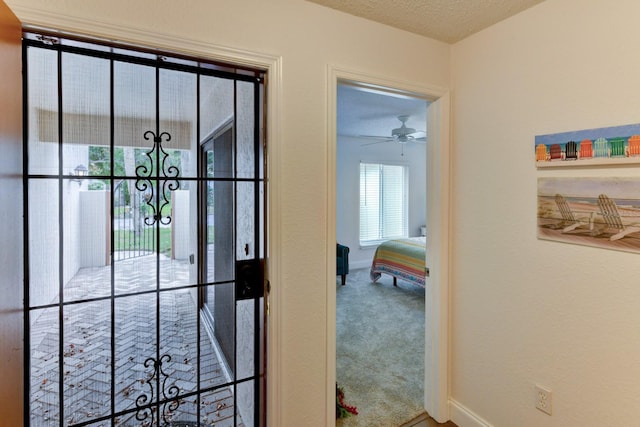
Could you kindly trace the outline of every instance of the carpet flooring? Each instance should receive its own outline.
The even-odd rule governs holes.
[[[337,283],[337,382],[345,390],[345,403],[358,407],[359,415],[337,421],[337,427],[398,427],[424,412],[423,400],[424,392],[424,324],[425,320],[424,289],[398,279],[398,287],[394,287],[390,276],[385,275],[376,283],[370,282],[368,269],[352,270],[347,277],[347,284],[341,287],[339,277]]]

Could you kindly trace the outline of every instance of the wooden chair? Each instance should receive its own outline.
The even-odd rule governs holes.
[[[592,229],[592,223],[593,215],[589,215],[588,217],[577,218],[564,197],[559,194],[555,194],[555,201],[558,208],[562,217],[562,221],[559,226],[563,228],[562,231],[564,233],[574,230],[582,226],[586,226],[590,229]]]
[[[562,150],[560,144],[552,144],[550,147],[550,160],[561,160],[562,158]]]
[[[608,239],[612,241],[618,240],[629,234],[636,232],[640,232],[640,227],[635,225],[627,225],[623,224],[622,219],[623,215],[620,215],[615,201],[603,194],[598,195],[598,206],[600,210],[600,214],[603,218],[605,226],[597,233],[600,234],[607,228],[619,231]]]
[[[625,139],[623,138],[617,137],[609,139],[610,153],[610,157],[626,157],[625,150]]]
[[[606,138],[601,137],[601,138],[596,139],[594,143],[594,157],[598,158],[605,157],[609,157],[609,155],[608,144]]]
[[[578,157],[577,152],[577,143],[574,141],[570,141],[566,143],[565,148],[565,160],[577,160]]]
[[[628,153],[629,157],[640,156],[640,135],[634,135],[629,138],[628,143]]]
[[[542,144],[538,144],[536,147],[536,161],[546,161],[547,159],[547,150],[546,145]]]
[[[593,158],[593,154],[592,141],[588,139],[586,139],[580,142],[580,153],[579,155],[580,159],[586,159]]]

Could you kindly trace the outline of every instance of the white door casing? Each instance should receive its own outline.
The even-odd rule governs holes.
[[[450,100],[448,92],[429,105],[427,112],[427,209],[426,264],[429,271],[425,281],[426,290],[425,297],[425,408],[430,415],[439,422],[444,422],[449,420],[448,402],[449,366],[448,362],[449,312],[449,194],[449,110]]]

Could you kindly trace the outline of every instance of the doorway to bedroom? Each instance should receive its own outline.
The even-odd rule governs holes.
[[[370,275],[374,255],[379,245],[389,240],[408,239],[423,247],[426,230],[426,139],[427,99],[382,88],[365,87],[359,84],[341,82],[337,89],[336,212],[336,239],[339,244],[348,247],[349,272],[344,287],[339,278],[336,288],[336,380],[345,394],[345,402],[357,406],[359,414],[345,421],[345,425],[399,425],[424,413],[425,291],[423,277],[424,269],[424,251],[418,254],[417,273],[409,270],[412,266],[387,263],[384,271],[395,272],[395,276],[385,273],[378,278]]]
[[[346,404],[356,406],[359,414],[341,422],[345,426],[376,425],[400,425],[427,411],[439,421],[446,421],[446,373],[446,339],[441,331],[448,326],[441,318],[447,310],[440,300],[442,289],[446,289],[446,273],[438,268],[447,264],[447,259],[440,256],[443,249],[441,239],[447,236],[446,227],[435,227],[446,223],[440,202],[448,203],[448,174],[448,155],[443,151],[448,145],[448,132],[442,130],[448,123],[446,91],[434,94],[421,88],[395,89],[390,85],[377,83],[375,77],[366,84],[342,72],[336,72],[336,104],[335,209],[336,240],[343,256],[348,246],[348,273],[343,287],[341,277],[337,275],[335,304],[336,348],[336,379]],[[370,275],[374,255],[379,244],[399,238],[419,247],[413,267],[394,264],[393,268],[383,269],[380,278]],[[341,269],[339,256],[337,274],[345,273]],[[431,271],[425,276],[425,260]]]

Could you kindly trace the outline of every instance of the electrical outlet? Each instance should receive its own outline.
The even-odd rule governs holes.
[[[538,385],[535,385],[535,404],[536,408],[550,415],[552,414],[552,391]]]

